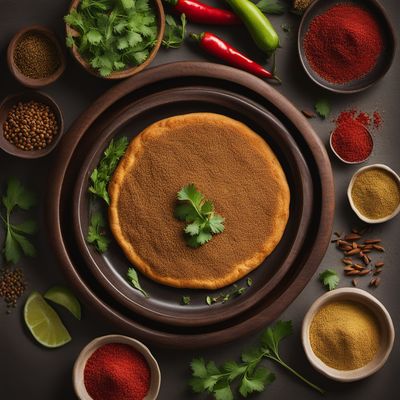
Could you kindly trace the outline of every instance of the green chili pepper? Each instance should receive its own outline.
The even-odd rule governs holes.
[[[278,35],[270,22],[267,18],[255,4],[248,0],[226,0],[230,6],[243,22],[248,30],[257,46],[264,52],[270,55],[274,52],[279,45],[279,39]]]

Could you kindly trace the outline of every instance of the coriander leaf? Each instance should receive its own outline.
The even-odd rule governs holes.
[[[125,9],[129,9],[133,8],[134,4],[134,0],[120,0],[122,5]]]
[[[198,378],[194,377],[189,380],[189,385],[194,393],[200,393],[205,391],[206,390],[204,386],[204,381],[202,378]]]
[[[210,296],[206,296],[206,303],[209,305],[211,305],[213,302],[211,297]]]
[[[34,194],[23,187],[22,183],[17,179],[12,177],[8,181],[6,195],[2,197],[3,203],[6,208],[9,214],[13,209],[16,206],[24,210],[28,210],[36,204],[36,199]]]
[[[102,37],[101,33],[94,29],[91,29],[87,34],[86,36],[90,44],[96,45],[100,43],[102,39]]]
[[[30,220],[26,220],[28,221],[25,221],[20,224],[14,225],[12,226],[15,231],[24,233],[28,234],[32,234],[36,232],[37,228],[37,226],[36,221]]]
[[[89,192],[101,198],[109,205],[110,201],[109,195],[107,190],[107,186],[111,177],[115,170],[120,159],[125,152],[128,146],[128,141],[127,137],[122,137],[115,140],[113,138],[105,150],[103,156],[98,165],[93,171],[90,177],[90,181]]]
[[[226,386],[222,386],[221,388],[215,388],[214,391],[214,396],[216,400],[232,400],[234,399],[232,391],[229,385],[227,383]]]
[[[254,392],[262,392],[265,388],[265,386],[273,382],[276,376],[267,369],[263,367],[258,367],[251,376],[245,374],[242,380],[239,389],[240,394],[244,397],[246,397],[250,394]]]
[[[162,45],[167,48],[177,48],[181,46],[185,38],[186,32],[186,23],[187,23],[185,14],[181,14],[180,19],[180,24],[177,24],[173,16],[167,14],[165,18],[166,25],[165,28],[164,37],[162,41]]]
[[[206,367],[205,360],[202,358],[194,358],[190,364],[191,370],[192,368],[192,373],[194,377],[204,378],[206,377],[208,373]]]
[[[233,361],[228,361],[223,364],[223,368],[224,372],[229,373],[228,378],[229,381],[232,381],[242,374],[246,371],[246,366],[244,365],[239,365],[237,362]]]
[[[191,302],[191,297],[189,296],[182,296],[181,303],[184,305],[189,305]]]
[[[279,350],[279,342],[284,338],[292,334],[292,328],[291,321],[278,321],[275,325],[266,329],[262,336],[261,340],[263,345],[267,348],[276,356],[278,356]]]
[[[12,229],[11,230],[11,235],[15,242],[16,241],[22,250],[23,254],[27,256],[33,257],[36,256],[36,250],[35,248],[29,241],[26,237],[22,235],[17,233]]]
[[[189,201],[192,205],[198,212],[199,216],[200,215],[200,211],[202,200],[203,202],[204,196],[199,192],[198,192],[194,184],[192,183],[185,186],[178,192],[177,196],[178,200],[185,201]]]
[[[269,14],[282,15],[285,11],[285,7],[280,0],[262,0],[255,4],[262,12]]]
[[[71,35],[68,35],[66,38],[66,45],[68,48],[72,48],[74,45],[75,44],[74,39]]]
[[[146,291],[141,287],[137,273],[135,269],[133,268],[129,268],[127,273],[127,277],[132,286],[139,291],[146,297],[150,297]]]
[[[4,250],[5,257],[6,261],[11,262],[14,264],[18,263],[21,257],[21,250],[17,241],[13,238],[11,233],[8,229],[6,236]]]
[[[253,281],[252,278],[248,277],[246,281],[248,287],[249,285],[249,287],[252,286]]]
[[[197,243],[201,245],[203,245],[212,239],[212,234],[204,231],[200,231],[196,237]]]
[[[317,113],[320,117],[324,119],[329,117],[331,110],[330,104],[328,100],[326,99],[322,99],[318,101],[317,101],[314,106]]]
[[[199,235],[200,230],[201,228],[201,224],[197,220],[192,223],[187,225],[185,229],[184,228],[185,233],[192,235],[190,236]]]
[[[241,356],[241,360],[246,363],[253,363],[257,361],[262,358],[263,354],[261,350],[258,348],[250,348],[243,352]]]
[[[96,212],[91,215],[88,231],[87,238],[87,242],[93,245],[100,253],[104,253],[108,248],[110,241],[105,235],[106,223],[103,216],[101,212]]]
[[[335,289],[339,283],[340,279],[338,275],[335,270],[330,269],[326,269],[326,270],[321,273],[320,272],[319,279],[323,284],[329,291]]]
[[[194,222],[198,216],[198,215],[195,209],[191,204],[180,204],[175,207],[174,214],[175,218],[176,218],[183,221],[190,222]]]
[[[224,227],[223,222],[224,224],[225,219],[218,214],[213,214],[215,215],[211,216],[208,222],[210,228],[212,233],[215,234],[220,233],[224,231]]]

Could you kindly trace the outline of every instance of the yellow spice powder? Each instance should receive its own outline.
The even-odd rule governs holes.
[[[393,213],[400,203],[400,188],[398,183],[390,172],[379,168],[373,168],[361,172],[355,179],[351,194],[355,207],[366,217],[373,219],[379,219],[387,216]]]
[[[315,315],[310,325],[309,336],[312,349],[316,356],[320,359],[327,365],[338,370],[353,370],[362,367],[370,362],[375,356],[379,349],[381,335],[378,321],[371,311],[366,307],[359,303],[348,301],[332,302],[322,307]]]

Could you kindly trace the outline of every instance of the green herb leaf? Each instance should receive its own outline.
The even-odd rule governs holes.
[[[137,273],[135,269],[133,268],[129,268],[127,273],[127,277],[130,283],[133,287],[139,291],[146,297],[150,297],[146,291],[141,287]]]
[[[173,16],[167,14],[165,18],[166,23],[163,41],[162,40],[162,45],[167,48],[179,48],[182,44],[185,38],[186,32],[186,23],[187,23],[185,14],[181,14],[180,19],[180,24],[177,24]]]
[[[279,321],[272,327],[267,328],[262,335],[261,340],[262,344],[275,356],[279,357],[279,344],[282,339],[292,334],[292,326],[291,321]]]
[[[113,138],[104,152],[104,154],[97,167],[93,171],[90,177],[90,181],[89,192],[103,199],[109,206],[110,200],[107,188],[110,179],[115,170],[120,159],[126,151],[128,145],[128,141],[127,137],[122,137],[115,140]]]
[[[255,4],[261,11],[265,13],[270,14],[280,15],[285,13],[285,7],[280,0],[262,0]]]
[[[320,117],[324,119],[329,117],[331,110],[330,104],[328,100],[326,99],[321,99],[315,103],[315,109],[317,113]]]
[[[189,296],[182,296],[181,303],[184,305],[189,305],[191,302],[191,297]]]
[[[246,397],[250,394],[256,392],[262,392],[266,386],[272,383],[275,379],[275,375],[267,369],[263,367],[259,367],[250,375],[244,375],[241,382],[239,389],[240,394],[244,397]]]
[[[187,222],[188,224],[184,229],[186,236],[186,241],[189,246],[195,248],[200,246],[206,243],[212,239],[212,235],[220,233],[224,231],[224,218],[215,212],[213,203],[208,200],[206,201],[204,197],[196,188],[194,184],[189,184],[185,186],[177,193],[177,200],[185,203],[175,206],[174,215],[177,219]]]
[[[36,200],[35,195],[24,187],[20,181],[15,178],[10,178],[7,184],[6,194],[3,196],[2,200],[3,204],[6,209],[6,214],[5,218],[2,217],[6,230],[6,237],[4,245],[4,253],[6,261],[14,263],[18,263],[23,254],[24,255],[32,257],[36,255],[36,249],[25,236],[33,234],[36,230],[36,223],[30,219],[16,225],[11,223],[11,215],[14,209],[18,207],[23,210],[28,210],[36,204]]]
[[[330,269],[326,269],[326,270],[319,274],[319,279],[328,290],[330,291],[336,288],[339,283],[340,279],[338,275],[335,270]]]
[[[91,216],[89,225],[87,238],[87,242],[91,244],[101,253],[103,253],[108,250],[108,248],[110,241],[105,234],[106,222],[101,212],[94,212]]]
[[[291,25],[290,25],[286,23],[282,23],[281,25],[281,29],[286,33],[290,33],[291,31]]]

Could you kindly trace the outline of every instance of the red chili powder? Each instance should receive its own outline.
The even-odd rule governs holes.
[[[305,36],[304,43],[305,55],[310,65],[316,73],[326,80],[332,83],[344,83],[361,78],[374,67],[383,48],[383,39],[378,23],[370,12],[358,6],[350,4],[338,4],[313,19]]]
[[[94,400],[142,400],[148,392],[150,385],[150,369],[143,355],[129,345],[117,343],[111,343],[103,346],[96,350],[90,357],[85,365],[84,374],[84,383],[88,393]]]
[[[373,140],[367,129],[370,122],[368,114],[362,112],[357,115],[355,110],[351,110],[342,112],[337,119],[335,130],[333,131],[331,140],[332,146],[338,155],[344,160],[350,162],[361,162],[368,158],[372,151],[373,147]]]
[[[376,129],[380,127],[383,121],[383,119],[381,115],[378,111],[375,111],[373,114],[373,124]]]

